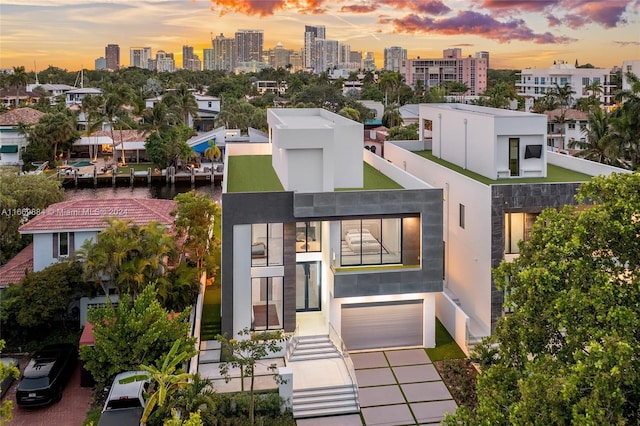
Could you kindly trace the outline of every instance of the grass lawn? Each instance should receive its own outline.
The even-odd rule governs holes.
[[[119,166],[118,169],[118,174],[128,174],[130,173],[130,169],[133,168],[135,172],[139,172],[142,171],[146,172],[150,167],[152,171],[155,169],[155,165],[152,163],[128,163],[124,166]]]
[[[367,163],[364,163],[364,188],[336,188],[336,191],[361,190],[377,190],[400,189],[404,188],[396,182],[373,167]]]
[[[427,348],[426,350],[429,357],[433,361],[439,361],[449,359],[455,359],[466,358],[465,354],[453,339],[446,329],[438,319],[436,319],[436,348]]]
[[[434,156],[430,150],[425,151],[418,151],[414,153],[420,156],[468,177],[487,185],[508,184],[531,183],[552,183],[575,182],[584,182],[589,181],[592,177],[588,175],[559,167],[551,164],[547,164],[547,178],[519,178],[494,180],[470,171]]]
[[[221,334],[221,272],[219,267],[214,277],[213,284],[206,288],[203,301],[203,307],[201,321],[201,331],[200,336],[202,341],[209,340],[213,340],[217,334]],[[217,219],[214,223],[214,235],[221,236],[221,221]],[[215,261],[217,265],[221,265],[221,253],[219,248],[215,254]]]
[[[227,192],[258,192],[283,191],[283,187],[272,166],[272,157],[269,155],[245,155],[243,156],[230,156],[227,164],[228,172]]]

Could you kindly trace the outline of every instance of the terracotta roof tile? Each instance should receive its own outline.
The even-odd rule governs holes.
[[[573,109],[567,109],[565,112],[565,120],[578,120],[583,121],[588,120],[588,114],[582,111]],[[546,111],[545,113],[550,121],[556,121],[562,114],[561,109],[555,109],[550,111]]]
[[[33,270],[33,243],[26,247],[4,265],[0,269],[0,287],[6,287],[12,283],[18,283],[25,275],[25,270],[32,272]]]
[[[44,213],[35,217],[18,230],[22,233],[43,233],[48,231],[79,230],[103,230],[106,226],[106,218],[113,217],[124,220],[130,220],[137,225],[144,225],[152,221],[157,221],[171,227],[175,219],[169,213],[176,209],[176,203],[171,200],[149,199],[92,199],[90,200],[76,200],[57,203],[48,207]]]
[[[5,113],[0,115],[0,125],[6,126],[17,125],[21,123],[28,124],[35,124],[45,114],[37,110],[30,108],[26,107],[24,108],[18,108]]]

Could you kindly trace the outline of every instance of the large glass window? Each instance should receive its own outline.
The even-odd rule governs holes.
[[[319,311],[321,308],[321,285],[320,262],[305,262],[296,264],[296,311]]]
[[[296,252],[321,252],[321,222],[317,221],[312,222],[298,222],[296,225]]]
[[[252,323],[251,328],[254,330],[262,330],[283,329],[283,277],[260,277],[258,278],[252,278],[252,295],[251,299],[252,307]]]
[[[252,266],[278,266],[283,265],[283,223],[265,223],[261,224],[252,224],[252,243],[251,250]]]
[[[538,214],[534,213],[505,213],[504,223],[505,227],[504,233],[505,241],[505,245],[504,250],[505,254],[520,254],[518,244],[521,241],[527,241],[529,238],[529,234]]]
[[[358,265],[393,264],[402,262],[402,218],[380,218],[378,219],[346,220],[341,222],[341,266]]]

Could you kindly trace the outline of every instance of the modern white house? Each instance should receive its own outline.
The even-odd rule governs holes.
[[[207,132],[213,130],[215,127],[215,118],[220,111],[221,101],[218,97],[201,94],[197,93],[193,93],[198,107],[198,112],[196,118],[189,114],[187,126],[194,128],[197,132]],[[162,100],[162,96],[158,96],[156,97],[145,99],[145,108],[153,108],[154,105]]]
[[[31,108],[26,107],[24,108],[17,108],[0,115],[0,165],[7,166],[23,166],[22,153],[28,144],[27,137],[19,131],[20,125],[33,125],[37,123],[44,113]]]
[[[572,97],[574,101],[581,98],[590,96],[595,94],[586,86],[599,82],[601,91],[597,93],[602,107],[608,109],[614,104],[612,97],[615,87],[611,80],[612,76],[610,70],[602,68],[577,68],[571,64],[562,61],[556,62],[549,68],[527,68],[520,71],[520,81],[516,82],[516,86],[519,95],[525,97],[525,111],[531,111],[535,100],[542,97],[556,86],[562,87],[568,84],[574,93]]]
[[[363,148],[362,141],[363,125],[323,109],[293,109],[268,109],[269,142],[260,144],[227,144],[222,201],[222,331],[232,336],[245,327],[254,330],[283,330],[295,336],[293,344],[288,346],[288,365],[294,365],[294,417],[305,417],[305,408],[296,401],[296,361],[302,343],[327,341],[328,352],[320,357],[331,358],[331,350],[357,350],[388,347],[435,347],[436,295],[442,292],[442,189],[432,187]],[[354,382],[345,387],[344,401],[354,400]],[[355,402],[330,413],[357,411],[357,384]],[[332,371],[327,370],[327,378],[333,378]]]
[[[629,172],[624,170],[545,150],[547,119],[545,115],[458,104],[420,104],[420,129],[433,127],[432,138],[416,141],[388,142],[385,147],[385,159],[434,187],[442,189],[444,260],[443,291],[437,295],[436,308],[438,318],[467,354],[481,338],[491,334],[499,318],[505,314],[504,294],[494,286],[492,271],[500,262],[519,256],[518,241],[526,240],[537,215],[545,208],[576,204],[574,197],[579,186],[594,175]]]
[[[97,88],[80,88],[71,90],[65,92],[66,102],[67,107],[71,107],[73,105],[81,105],[84,97],[89,96],[94,96],[101,95],[102,91]]]
[[[622,90],[631,90],[631,86],[627,80],[626,75],[629,73],[633,74],[640,79],[640,59],[636,59],[634,60],[627,60],[623,61],[621,70],[622,72]]]

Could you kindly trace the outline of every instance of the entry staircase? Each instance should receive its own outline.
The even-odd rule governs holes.
[[[342,353],[334,344],[329,335],[316,335],[314,336],[301,336],[297,338],[297,343],[287,360],[287,365],[294,369],[312,369],[322,367],[317,363],[322,360],[334,359],[341,359],[350,377],[349,383],[345,383],[343,378],[336,378],[335,384],[327,386],[296,388],[295,372],[292,405],[294,418],[302,418],[326,416],[342,414],[359,413],[358,388],[355,378],[355,373],[346,349]],[[344,347],[340,340],[340,346]]]

